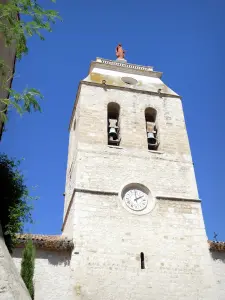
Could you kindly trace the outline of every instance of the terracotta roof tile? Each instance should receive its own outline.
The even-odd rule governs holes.
[[[209,247],[210,251],[225,252],[225,242],[219,241],[218,242],[214,241],[208,241],[209,245]]]
[[[60,251],[67,250],[72,250],[74,246],[73,241],[67,238],[60,235],[50,235],[30,234],[19,234],[18,233],[17,238],[16,248],[20,248],[24,246],[27,240],[31,239],[36,247],[36,248],[41,249],[57,250]]]
[[[56,250],[60,251],[67,250],[71,250],[75,247],[73,241],[67,238],[60,235],[52,235],[30,234],[18,234],[17,237],[17,241],[16,248],[20,248],[24,246],[27,240],[32,239],[32,240],[37,249]],[[208,241],[210,251],[225,252],[225,242],[219,241],[218,242],[214,241]]]

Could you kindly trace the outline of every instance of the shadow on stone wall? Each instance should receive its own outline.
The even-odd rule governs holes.
[[[211,252],[211,256],[213,260],[219,260],[224,263],[225,263],[225,253],[223,252]]]
[[[59,265],[68,266],[70,265],[71,257],[71,252],[67,251],[52,251],[46,250],[36,249],[36,254],[35,259],[43,259],[41,260],[47,259],[50,264],[53,265],[57,266]],[[11,255],[15,258],[22,258],[22,253],[23,249],[21,248],[16,248],[15,250],[14,248],[13,255]]]
[[[53,254],[52,256],[51,252],[48,257],[48,260],[50,264],[55,265],[61,265],[68,266],[70,265],[71,257],[71,253],[66,252],[64,253],[63,253],[59,255],[57,255]]]

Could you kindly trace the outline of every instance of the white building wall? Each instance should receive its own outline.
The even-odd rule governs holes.
[[[216,279],[217,289],[219,293],[219,300],[224,300],[225,298],[225,253],[223,252],[212,252],[211,254],[213,270],[214,274]]]
[[[48,251],[37,249],[36,252],[35,265],[34,280],[35,300],[71,300],[72,288],[73,286],[71,282],[70,271],[70,252],[52,251]],[[13,254],[13,259],[16,265],[18,271],[20,272],[22,255],[22,248],[15,248]]]

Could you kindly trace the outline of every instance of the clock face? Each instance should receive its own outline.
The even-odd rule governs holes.
[[[131,209],[136,211],[140,211],[146,208],[146,207],[148,203],[148,195],[144,192],[138,189],[129,189],[125,194],[123,198],[127,206]]]

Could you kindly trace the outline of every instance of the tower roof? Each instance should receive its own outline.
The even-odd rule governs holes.
[[[136,91],[136,92],[159,93],[166,97],[181,97],[171,89],[161,80],[162,72],[158,72],[154,70],[152,66],[145,66],[127,63],[125,60],[120,59],[114,60],[110,60],[96,57],[96,61],[92,61],[90,67],[89,71],[89,75],[81,82],[87,84],[100,85],[105,84],[108,88],[131,89]]]

